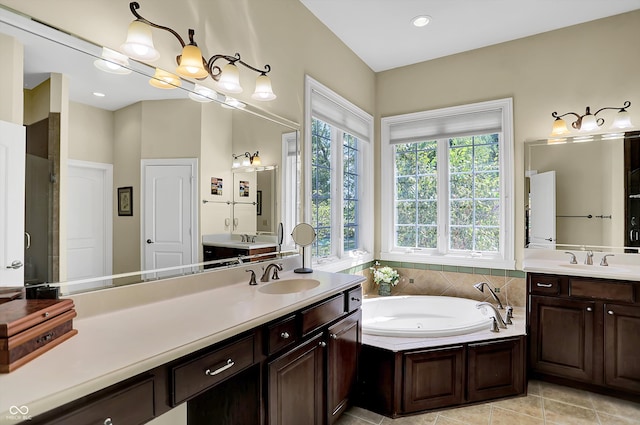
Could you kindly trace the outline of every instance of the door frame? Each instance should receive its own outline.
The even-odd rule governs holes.
[[[104,175],[104,196],[103,200],[105,207],[105,221],[103,230],[104,232],[104,262],[106,271],[105,276],[113,275],[113,183],[113,164],[67,159],[67,169],[72,167],[102,171]],[[67,206],[71,204],[68,200],[69,194],[67,194]],[[68,260],[68,254],[64,255]],[[69,222],[64,225],[69,226]],[[68,271],[68,264],[66,268]]]
[[[191,166],[191,195],[192,201],[191,205],[190,226],[191,230],[190,234],[192,247],[191,252],[191,264],[198,264],[199,248],[199,234],[198,219],[199,209],[198,196],[199,190],[198,167],[198,158],[171,158],[167,159],[141,159],[141,166],[140,206],[140,259],[141,271],[145,271],[145,256],[146,244],[144,243],[145,237],[145,201],[146,176],[145,169],[149,166]]]

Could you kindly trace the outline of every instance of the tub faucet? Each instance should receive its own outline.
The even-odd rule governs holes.
[[[497,303],[497,308],[500,309],[504,309],[504,308],[500,300],[494,291],[492,290],[487,282],[481,282],[474,284],[474,287],[481,292],[484,293],[484,287],[487,286],[490,292],[490,293]]]
[[[274,269],[273,272],[272,279],[276,280],[279,279],[278,271],[282,271],[283,269],[282,265],[280,264],[274,263],[270,263],[264,270],[264,272],[260,279],[261,282],[268,282],[269,280],[269,274],[272,268]]]
[[[497,320],[499,328],[506,329],[507,329],[507,325],[497,308],[492,304],[488,302],[481,302],[475,305],[479,309],[485,306],[489,307],[493,310],[494,314],[494,319]]]

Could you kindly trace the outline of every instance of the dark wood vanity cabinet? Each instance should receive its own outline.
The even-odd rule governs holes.
[[[467,353],[468,358],[467,387],[467,401],[472,402],[486,400],[515,395],[524,393],[525,387],[525,355],[524,338],[517,337],[498,341],[475,343],[469,343]]]
[[[638,348],[640,344],[640,303],[638,297],[640,286],[639,282],[531,273],[527,277],[530,309],[529,322],[529,365],[531,373],[536,377],[580,383],[598,390],[608,389],[623,394],[640,394],[640,364],[638,360]]]

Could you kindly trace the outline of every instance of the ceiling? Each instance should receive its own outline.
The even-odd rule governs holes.
[[[299,0],[375,72],[383,71],[533,35],[630,11],[640,9],[640,0]],[[428,15],[433,19],[427,26],[417,29],[410,22],[417,15]]]

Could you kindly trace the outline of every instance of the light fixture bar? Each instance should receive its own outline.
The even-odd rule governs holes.
[[[581,115],[574,112],[568,112],[561,115],[554,111],[551,115],[555,119],[551,135],[554,136],[561,136],[569,133],[566,123],[563,118],[568,115],[572,115],[577,118],[571,124],[572,128],[582,132],[589,132],[597,129],[605,123],[605,119],[597,116],[600,112],[607,110],[619,110],[611,128],[618,129],[630,128],[634,127],[631,123],[628,111],[626,109],[630,107],[631,101],[625,101],[622,107],[607,107],[601,108],[592,114],[589,106],[586,107],[585,114]]]

